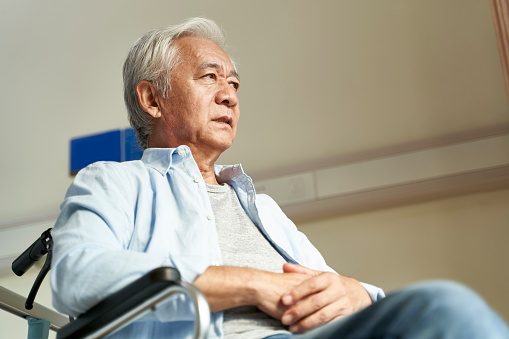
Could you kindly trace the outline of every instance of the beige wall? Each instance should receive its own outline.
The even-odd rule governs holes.
[[[133,41],[149,29],[177,22],[191,16],[204,15],[217,20],[227,32],[229,50],[239,64],[242,82],[239,94],[242,107],[241,124],[235,146],[222,157],[224,163],[242,162],[250,173],[269,173],[276,167],[333,157],[475,129],[509,124],[507,103],[488,1],[470,0],[405,0],[339,1],[333,0],[185,1],[151,0],[147,1],[93,0],[82,2],[55,0],[46,2],[6,0],[0,2],[0,96],[2,102],[2,122],[0,126],[0,221],[57,209],[71,180],[68,174],[68,142],[72,137],[127,126],[121,91],[121,67],[123,59]],[[509,282],[505,263],[508,253],[503,247],[507,235],[509,192],[497,191],[402,207],[350,215],[300,225],[337,271],[381,286],[389,291],[414,281],[431,278],[453,278],[474,287],[509,319],[509,301],[503,289]],[[0,311],[0,338],[26,338],[26,329],[18,326],[11,316]],[[19,290],[26,295],[29,276],[21,278],[0,276],[0,285]],[[38,300],[49,306],[50,294],[46,283]]]
[[[509,297],[506,290],[509,285],[509,272],[507,268],[509,256],[509,248],[506,243],[509,238],[509,189],[462,196],[417,204],[327,219],[299,225],[298,226],[321,251],[330,266],[340,273],[381,287],[388,292],[417,281],[433,279],[453,279],[470,286],[482,295],[482,296],[509,321]]]

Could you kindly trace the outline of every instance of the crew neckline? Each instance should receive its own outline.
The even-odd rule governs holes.
[[[216,185],[205,183],[207,191],[207,192],[214,193],[224,193],[228,192],[231,188],[229,187],[231,186],[226,183]]]

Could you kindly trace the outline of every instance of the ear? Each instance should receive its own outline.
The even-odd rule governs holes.
[[[158,119],[161,115],[161,110],[157,98],[157,92],[155,88],[151,82],[145,80],[141,80],[136,87],[136,91],[139,103],[143,110],[153,117]]]

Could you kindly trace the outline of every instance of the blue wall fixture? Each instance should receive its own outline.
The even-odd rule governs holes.
[[[143,151],[139,145],[133,128],[128,128],[123,130],[124,134],[124,142],[125,148],[124,146],[125,157],[122,161],[138,160],[142,158]]]
[[[70,173],[75,174],[80,170],[90,164],[99,161],[122,161],[137,160],[141,159],[143,151],[138,145],[134,130],[130,127],[125,129],[120,129],[87,136],[75,138],[70,141]]]

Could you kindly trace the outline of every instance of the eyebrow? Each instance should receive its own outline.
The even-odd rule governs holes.
[[[221,71],[222,69],[221,65],[217,64],[219,63],[210,62],[206,62],[202,64],[201,64],[199,68],[199,69],[203,70],[204,69],[211,68]],[[236,70],[234,68],[229,74],[228,76],[231,76],[237,78],[240,82],[240,77]]]

